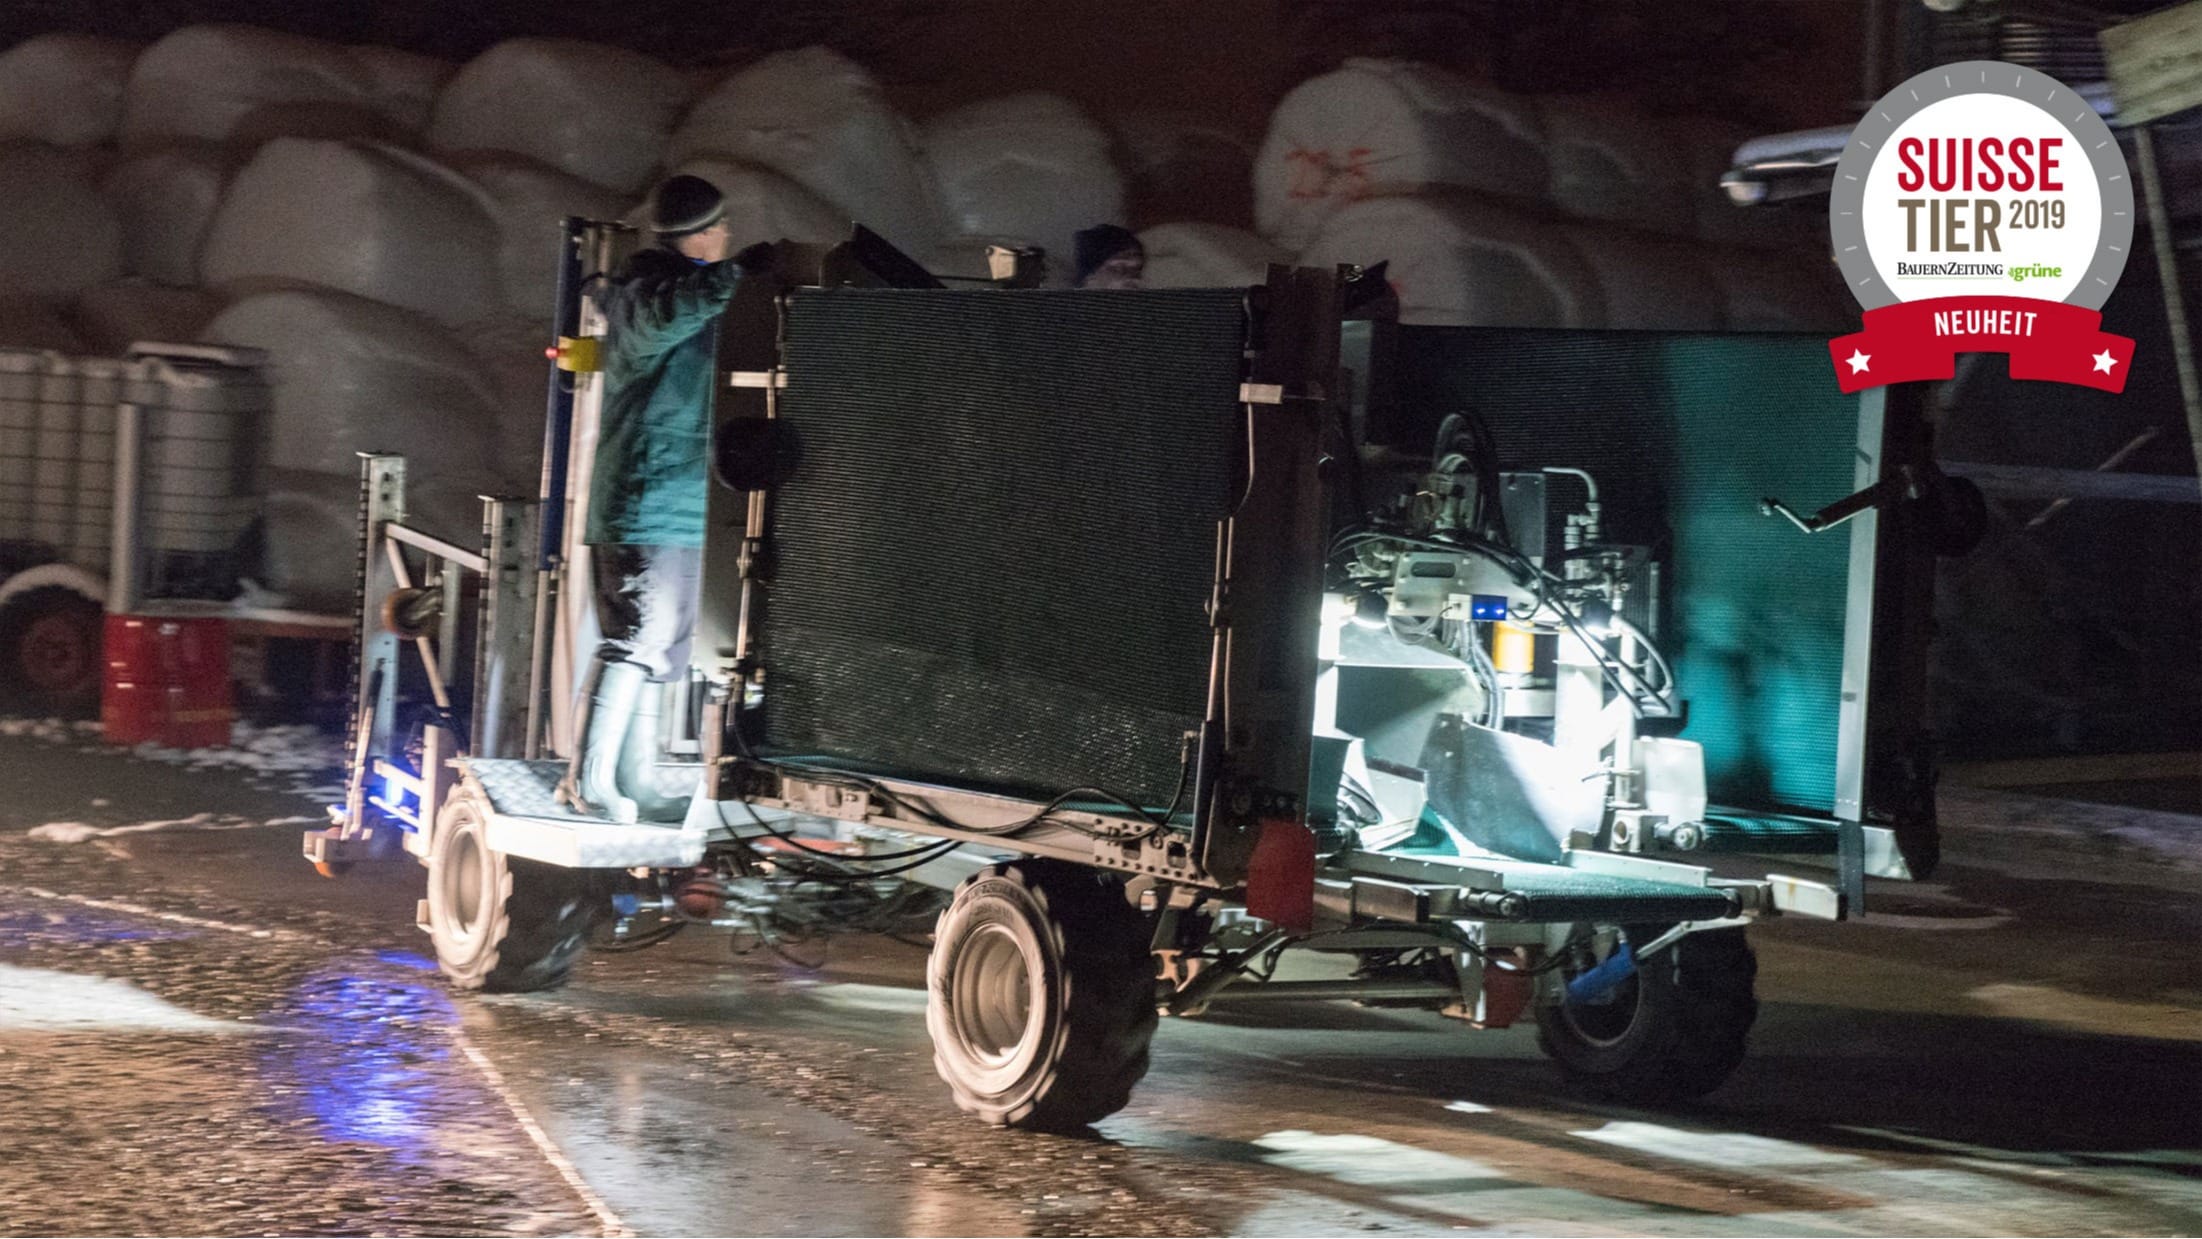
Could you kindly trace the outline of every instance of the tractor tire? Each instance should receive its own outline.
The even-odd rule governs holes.
[[[103,657],[104,610],[100,603],[64,586],[46,586],[27,590],[0,607],[0,695],[8,704],[42,714],[74,718],[94,717],[98,713]]]
[[[990,867],[964,881],[937,922],[928,967],[927,1025],[935,1048],[935,1064],[959,1108],[995,1125],[1061,1132],[1082,1129],[1123,1108],[1146,1071],[1157,1018],[1150,926],[1125,900],[1121,886],[1086,867],[1055,861],[1026,859]]]
[[[473,796],[460,792],[449,799],[438,821],[427,861],[427,926],[441,972],[459,989],[498,992],[530,992],[557,988],[565,983],[584,948],[589,930],[609,908],[607,894],[594,874],[511,857],[486,846],[484,812]]]
[[[1758,1009],[1754,991],[1756,959],[1740,927],[1690,933],[1642,963],[1605,1003],[1576,1005],[1561,999],[1537,1007],[1540,1048],[1557,1062],[1572,1084],[1603,1097],[1643,1105],[1670,1104],[1704,1095],[1723,1083],[1741,1062]],[[1661,926],[1627,926],[1622,933],[1628,942],[1649,943],[1665,929]]]

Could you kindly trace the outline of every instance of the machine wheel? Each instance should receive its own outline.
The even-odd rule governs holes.
[[[952,1090],[957,1106],[993,1124],[1059,1131],[1080,1129],[1121,1109],[1148,1068],[1150,1043],[1158,1021],[1149,927],[1116,885],[1092,869],[1060,862],[1028,859],[993,866],[965,880],[936,924],[934,946],[928,962],[927,1024],[934,1045],[936,1069]]]
[[[1690,933],[1639,965],[1605,1003],[1575,1004],[1562,1000],[1538,1006],[1539,1044],[1578,1085],[1607,1096],[1640,1104],[1662,1104],[1703,1095],[1721,1084],[1743,1060],[1747,1034],[1758,1013],[1754,990],[1756,960],[1741,927]],[[1626,941],[1641,944],[1657,938],[1663,926],[1630,926],[1622,931]]]
[[[37,711],[78,717],[97,713],[101,675],[104,613],[99,603],[67,587],[49,586],[29,589],[0,608],[0,693]]]
[[[486,846],[483,811],[471,795],[453,795],[441,814],[427,861],[428,927],[441,971],[459,988],[504,992],[538,991],[562,986],[584,947],[587,932],[608,904],[590,873],[510,857]]]

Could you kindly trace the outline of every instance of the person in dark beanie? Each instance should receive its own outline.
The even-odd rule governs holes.
[[[1075,233],[1075,286],[1081,288],[1114,289],[1136,289],[1143,286],[1145,251],[1137,236],[1129,230],[1113,224],[1102,224]]]
[[[598,299],[607,323],[602,353],[604,393],[583,537],[592,550],[594,600],[603,640],[580,688],[574,750],[557,798],[577,810],[623,821],[679,819],[687,801],[662,795],[655,781],[663,684],[685,677],[697,603],[706,501],[706,459],[718,320],[743,275],[740,260],[729,258],[731,239],[723,196],[710,182],[677,175],[656,186],[647,205],[647,228],[654,244],[635,253]]]

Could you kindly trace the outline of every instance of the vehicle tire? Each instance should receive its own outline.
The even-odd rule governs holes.
[[[507,856],[487,846],[483,809],[474,797],[463,792],[452,797],[441,814],[427,860],[428,928],[440,969],[458,989],[527,993],[563,985],[583,950],[589,929],[609,906],[596,875]]]
[[[1150,929],[1144,917],[1126,902],[1120,885],[1091,869],[1062,862],[1030,859],[992,866],[964,881],[936,923],[928,968],[927,1022],[938,1072],[949,1085],[958,1107],[993,1124],[1054,1131],[1079,1130],[1121,1109],[1149,1066],[1149,1048],[1157,1022]]]
[[[1638,1104],[1663,1104],[1700,1096],[1719,1086],[1739,1065],[1758,1009],[1754,991],[1756,960],[1741,927],[1690,933],[1641,964],[1606,1003],[1577,1005],[1561,1000],[1538,1006],[1539,1043],[1577,1085],[1601,1095]],[[1621,931],[1627,941],[1638,945],[1657,938],[1664,926],[1630,926]]]
[[[95,717],[99,707],[105,610],[99,602],[61,585],[29,589],[0,607],[0,693],[8,702],[45,714],[78,717]]]

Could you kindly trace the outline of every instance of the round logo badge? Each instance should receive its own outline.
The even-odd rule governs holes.
[[[2094,107],[2075,91],[2040,72],[2001,62],[1972,61],[1935,68],[1912,78],[1881,99],[1859,124],[1838,163],[1830,197],[1830,228],[1836,262],[1857,301],[1868,311],[1904,302],[1979,296],[2019,297],[2100,309],[2123,271],[2134,228],[2134,193],[2118,143]]]

